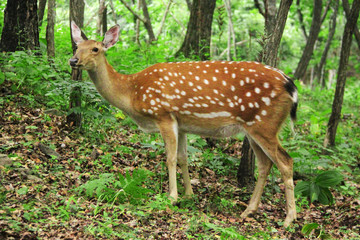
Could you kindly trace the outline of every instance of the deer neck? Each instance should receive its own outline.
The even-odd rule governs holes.
[[[121,74],[116,71],[107,61],[104,56],[99,62],[98,60],[96,67],[92,70],[88,70],[89,75],[95,86],[100,94],[109,102],[113,105],[122,110],[126,112],[130,111],[131,107],[131,94],[133,86],[130,76]]]

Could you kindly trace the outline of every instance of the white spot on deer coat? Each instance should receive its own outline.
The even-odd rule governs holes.
[[[201,118],[209,118],[226,117],[230,117],[231,115],[231,113],[224,111],[220,112],[216,112],[204,113],[194,113],[195,116]]]
[[[271,102],[269,97],[262,97],[261,99],[268,107],[270,105],[270,101]]]

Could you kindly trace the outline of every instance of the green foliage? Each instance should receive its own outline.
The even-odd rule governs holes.
[[[121,174],[115,175],[111,173],[105,173],[100,175],[98,179],[91,180],[76,189],[79,194],[85,193],[89,198],[94,197],[98,198],[107,202],[116,202],[123,203],[128,202],[135,205],[139,204],[148,199],[148,194],[153,191],[142,186],[147,178],[153,174],[151,172],[143,169],[135,169],[131,176],[129,172],[126,172],[125,177]]]
[[[241,235],[233,228],[224,228],[212,223],[207,223],[209,222],[205,223],[204,222],[204,227],[211,230],[215,231],[215,232],[220,234],[220,238],[221,240],[232,239],[237,239],[242,240],[246,239],[245,237]]]
[[[325,171],[317,175],[316,177],[309,181],[302,181],[298,183],[295,188],[295,192],[297,195],[301,195],[309,198],[311,202],[318,201],[323,204],[328,205],[333,203],[334,199],[332,194],[329,189],[331,187],[335,187],[343,181],[343,177],[338,171],[332,170],[330,171]]]

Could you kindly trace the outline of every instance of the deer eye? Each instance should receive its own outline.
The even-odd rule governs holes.
[[[91,50],[94,52],[98,52],[99,49],[95,47]]]

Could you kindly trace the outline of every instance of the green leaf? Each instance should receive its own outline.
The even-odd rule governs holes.
[[[308,236],[311,232],[319,227],[319,224],[315,223],[308,223],[310,224],[305,224],[302,229],[301,232],[306,236]]]
[[[0,85],[4,83],[5,79],[5,76],[3,72],[0,72]]]
[[[320,187],[314,183],[311,183],[310,186],[310,201],[313,202],[317,200],[318,200],[318,199],[320,192]]]
[[[329,187],[333,187],[339,184],[343,181],[343,177],[338,171],[332,170],[331,171],[327,171],[323,172],[316,177],[315,182],[318,186],[326,188]]]
[[[21,195],[26,195],[28,191],[28,187],[23,187],[18,190],[17,191],[18,194]]]
[[[295,187],[295,193],[296,195],[309,196],[310,192],[310,184],[312,184],[308,181],[301,181],[297,183]]]
[[[328,188],[326,188],[320,187],[320,192],[318,197],[318,201],[322,204],[327,205],[332,204],[334,201],[333,195],[332,194]]]

